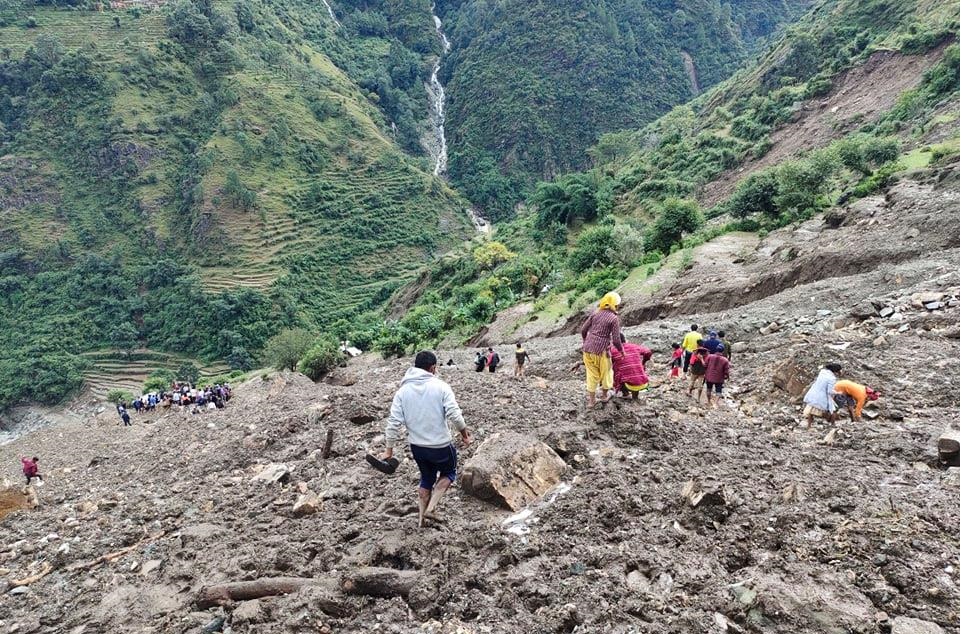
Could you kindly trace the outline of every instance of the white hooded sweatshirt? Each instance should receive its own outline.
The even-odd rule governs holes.
[[[393,400],[389,417],[386,424],[385,438],[387,447],[394,447],[401,438],[403,427],[408,429],[409,444],[425,447],[435,448],[448,446],[452,440],[448,424],[451,423],[459,432],[466,427],[461,410],[450,386],[430,372],[413,367],[408,369]]]

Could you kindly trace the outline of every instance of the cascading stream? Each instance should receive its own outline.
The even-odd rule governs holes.
[[[331,6],[327,0],[322,0],[325,7],[326,7],[331,19],[337,27],[341,28],[341,24],[337,19]]]
[[[435,12],[435,6],[433,2],[432,9],[432,16],[437,34],[443,45],[443,50],[435,62],[427,89],[431,102],[431,118],[433,129],[433,137],[428,149],[430,153],[435,159],[435,164],[433,172],[436,176],[444,177],[447,171],[447,142],[445,134],[445,90],[438,77],[443,57],[449,52],[451,45],[442,28],[442,22],[440,18]],[[488,233],[490,229],[488,222],[479,212],[472,208],[468,208],[466,212],[472,220],[474,225],[479,232]]]
[[[435,13],[435,4],[432,8],[432,15],[437,33],[443,44],[443,50],[437,59],[433,67],[428,88],[432,103],[432,120],[434,131],[434,149],[435,161],[434,174],[441,176],[447,171],[447,143],[445,135],[445,90],[438,78],[443,56],[450,51],[450,43],[442,29],[441,19]]]

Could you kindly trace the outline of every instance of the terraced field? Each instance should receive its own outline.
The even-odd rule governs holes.
[[[94,397],[103,398],[111,390],[120,389],[139,394],[147,377],[156,370],[161,369],[175,370],[186,362],[195,362],[195,360],[181,356],[144,349],[135,350],[129,357],[121,350],[111,349],[86,352],[83,356],[91,362],[91,366],[84,374],[86,388]],[[228,373],[231,368],[222,364],[201,367],[201,377],[210,377]]]

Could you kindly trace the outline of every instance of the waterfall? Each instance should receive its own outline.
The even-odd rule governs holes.
[[[432,105],[431,119],[434,130],[434,143],[431,151],[435,158],[434,175],[444,175],[447,170],[447,144],[444,125],[445,121],[445,90],[438,78],[443,56],[450,51],[450,43],[442,29],[441,19],[435,13],[435,5],[432,4],[432,14],[436,31],[443,44],[442,54],[437,58],[433,67],[428,90]]]
[[[328,12],[332,21],[334,22],[335,26],[340,28],[342,26],[336,17],[333,10],[331,6],[327,0],[322,0],[322,1]]]
[[[431,10],[436,32],[442,43],[443,47],[442,53],[436,60],[433,66],[430,80],[426,87],[431,101],[431,120],[433,128],[433,135],[430,143],[426,143],[428,151],[435,158],[434,175],[444,178],[447,171],[447,142],[445,134],[445,90],[438,77],[443,56],[450,51],[451,45],[442,28],[442,22],[440,18],[435,12],[434,2]],[[486,219],[476,210],[470,207],[465,210],[476,229],[482,233],[489,233],[490,227]]]

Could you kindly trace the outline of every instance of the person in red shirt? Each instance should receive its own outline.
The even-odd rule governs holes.
[[[35,457],[31,459],[21,456],[21,458],[23,473],[27,481],[27,485],[31,484],[31,479],[36,478],[42,481],[43,479],[39,472],[39,465],[38,467],[39,458]]]
[[[638,400],[639,392],[648,387],[649,380],[644,368],[644,359],[648,360],[652,354],[648,348],[631,343],[627,343],[625,336],[620,333],[620,340],[623,346],[621,351],[613,345],[610,350],[613,367],[614,378],[613,385],[625,398],[631,394],[634,400]]]
[[[683,356],[684,352],[680,344],[675,342],[672,344],[673,352],[669,363],[670,371],[670,378],[682,378],[680,371],[683,364]]]
[[[719,406],[719,402],[722,398],[722,392],[725,381],[729,378],[730,362],[722,353],[712,352],[707,357],[705,363],[706,367],[704,376],[707,395],[707,404],[715,408]],[[713,392],[716,392],[716,401],[713,400]]]

